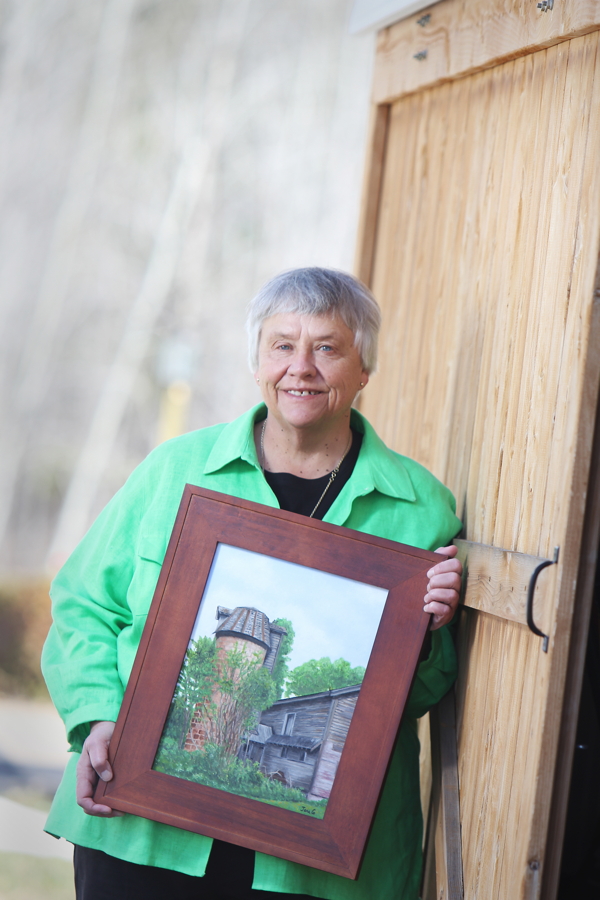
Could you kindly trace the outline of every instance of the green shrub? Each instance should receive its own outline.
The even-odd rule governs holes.
[[[32,580],[0,583],[0,693],[40,698],[47,698],[48,694],[40,670],[40,658],[42,646],[51,623],[50,602],[48,592],[49,584],[44,580]]]
[[[161,741],[154,765],[154,769],[183,779],[200,783],[239,795],[261,800],[299,802],[305,801],[305,796],[300,790],[288,787],[280,782],[270,779],[261,772],[256,762],[244,761],[228,755],[219,747],[213,744],[206,744],[204,749],[191,752],[179,749],[176,740],[165,735]]]

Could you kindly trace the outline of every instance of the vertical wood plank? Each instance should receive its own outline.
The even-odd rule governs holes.
[[[370,136],[365,167],[357,243],[357,253],[354,267],[356,276],[369,287],[371,280],[377,230],[377,219],[379,210],[385,151],[387,140],[390,107],[386,105],[373,105],[371,112],[371,118],[369,132]]]
[[[554,900],[558,888],[567,813],[577,725],[586,654],[584,650],[587,644],[600,538],[600,524],[598,513],[600,506],[600,407],[597,406],[593,451],[590,469],[590,482],[588,490],[578,577],[575,610],[572,625],[572,634],[564,693],[569,702],[564,704],[563,713],[561,718],[556,770],[554,776],[549,830],[546,851],[547,861],[542,888],[542,900]],[[590,377],[586,381],[586,390],[592,394],[585,406],[590,408],[594,402],[598,403],[598,379],[600,347],[600,264],[597,274],[593,315],[590,331],[590,345],[596,358],[590,361]]]
[[[420,756],[419,760],[420,778],[420,791],[421,807],[424,823],[426,823],[431,800],[432,784],[431,747],[430,727],[429,714],[427,714],[417,721],[418,736],[420,745]],[[424,843],[426,839],[425,828],[424,830]]]
[[[457,754],[455,704],[454,691],[452,690],[436,705],[431,714],[432,755],[439,813],[435,835],[435,851],[436,883],[444,885],[444,900],[464,900],[461,832]]]
[[[407,96],[391,106],[371,283],[385,313],[380,372],[363,395],[362,408],[388,443],[427,466],[455,491],[467,539],[546,558],[559,543],[562,561],[541,577],[535,616],[553,638],[548,655],[524,626],[471,610],[464,611],[460,632],[461,671],[457,691],[465,892],[467,900],[539,897],[545,861],[545,844],[560,723],[598,384],[597,336],[592,324],[595,269],[600,241],[600,131],[599,34],[595,32],[460,80]]]

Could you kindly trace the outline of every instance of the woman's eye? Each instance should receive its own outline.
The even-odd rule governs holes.
[[[333,349],[334,348],[330,345],[323,345],[319,348],[322,350],[328,351],[332,351]]]

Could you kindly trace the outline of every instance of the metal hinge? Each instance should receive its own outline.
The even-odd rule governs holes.
[[[532,632],[544,639],[542,648],[545,653],[548,651],[549,637],[536,626],[533,619],[533,607],[535,587],[539,573],[548,566],[558,563],[559,555],[559,546],[554,547],[554,554],[553,559],[544,560],[537,566],[532,574],[528,587],[526,614],[527,625]]]
[[[541,11],[546,12],[553,9],[554,4],[554,0],[543,0],[537,3],[537,8]]]

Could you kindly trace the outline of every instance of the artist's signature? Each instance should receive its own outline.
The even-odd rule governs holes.
[[[303,813],[314,816],[317,814],[315,808],[311,809],[303,805],[301,806],[300,807],[300,811]]]

